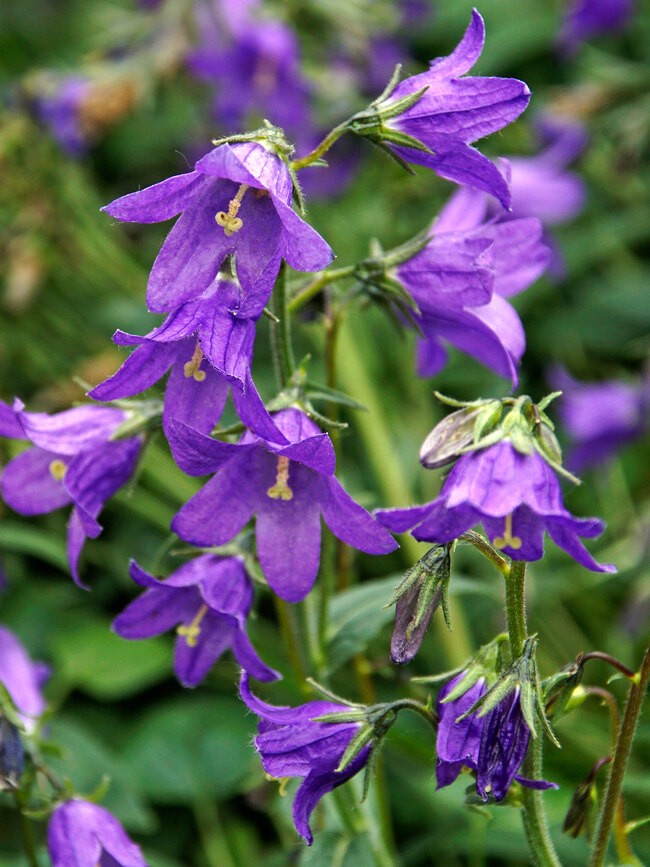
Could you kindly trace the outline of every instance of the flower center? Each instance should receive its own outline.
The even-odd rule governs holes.
[[[273,499],[291,500],[293,497],[293,492],[288,484],[289,476],[289,467],[290,459],[285,456],[278,456],[276,479],[275,484],[267,490],[267,495]]]
[[[512,535],[512,514],[510,514],[505,517],[505,527],[503,536],[494,538],[493,543],[497,548],[502,549],[506,547],[509,547],[514,550],[518,550],[522,546],[522,542],[521,538]]]
[[[200,382],[204,381],[206,377],[205,371],[200,370],[200,365],[203,358],[203,354],[199,343],[197,342],[191,360],[185,363],[183,368],[185,378],[193,378],[195,381]]]
[[[66,465],[63,461],[59,459],[54,459],[49,465],[49,470],[52,476],[56,480],[63,480],[66,472]]]
[[[227,213],[222,211],[218,212],[214,217],[218,225],[223,227],[226,236],[230,236],[241,229],[243,225],[243,220],[237,216],[244,195],[250,186],[242,183],[239,187],[235,196],[229,203],[228,209]]]
[[[177,628],[177,634],[186,638],[186,642],[189,647],[195,647],[197,643],[197,639],[201,631],[200,624],[205,615],[208,611],[208,606],[204,603],[198,611],[194,618],[188,626],[182,625]]]

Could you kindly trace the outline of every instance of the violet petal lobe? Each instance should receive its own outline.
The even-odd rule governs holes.
[[[117,220],[144,223],[152,223],[166,220],[176,216],[188,206],[203,183],[203,178],[198,170],[171,177],[157,184],[119,198],[101,209]]]
[[[71,498],[63,483],[63,474],[67,473],[68,456],[57,455],[33,446],[11,460],[4,469],[0,478],[0,490],[5,501],[13,510],[24,515],[34,515],[47,513],[60,508],[71,502]]]
[[[98,805],[73,798],[57,807],[52,814],[48,828],[48,847],[53,867],[94,867],[102,862],[102,857],[104,853],[111,857],[119,867],[148,867],[139,848],[130,840],[119,822],[106,810]]]
[[[342,541],[362,551],[375,555],[389,553],[399,547],[387,530],[383,528],[379,522],[349,496],[335,477],[320,479],[320,505],[324,519],[330,530]]]
[[[88,392],[88,396],[95,400],[114,400],[139,394],[154,384],[163,376],[174,361],[175,351],[174,346],[167,346],[152,342],[143,344],[135,349],[123,363],[115,374]]]
[[[15,635],[4,626],[0,626],[0,681],[10,695],[28,732],[33,732],[37,719],[45,710],[46,704],[42,692],[43,678],[40,664],[33,662],[23,645]]]

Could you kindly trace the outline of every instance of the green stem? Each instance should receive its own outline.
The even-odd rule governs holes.
[[[295,369],[295,363],[291,338],[291,319],[288,301],[286,265],[283,261],[272,295],[272,309],[279,321],[271,326],[271,348],[275,372],[280,388],[287,386]]]
[[[305,669],[297,635],[297,626],[295,616],[295,612],[288,603],[273,594],[273,598],[284,643],[298,684],[303,691],[309,690],[306,680],[307,673]]]
[[[497,553],[497,551],[477,532],[471,530],[459,536],[459,541],[471,544],[498,569],[499,572],[505,577],[510,573],[510,566],[507,560]]]
[[[295,312],[301,308],[320,292],[326,286],[338,280],[353,276],[357,266],[353,265],[337,269],[333,269],[322,272],[310,283],[295,294],[291,299],[289,303],[289,312]]]
[[[29,867],[40,867],[36,852],[33,830],[29,818],[23,814],[24,799],[21,793],[15,792],[15,799],[19,815],[24,849]]]
[[[632,746],[637,725],[650,675],[650,647],[647,648],[640,671],[635,676],[631,685],[617,740],[617,744],[606,793],[600,815],[589,867],[600,867],[604,864],[609,840],[622,789],[623,781]]]
[[[326,137],[319,143],[315,149],[303,157],[292,161],[291,168],[294,172],[310,165],[321,157],[345,132],[351,120],[347,119],[330,131]]]
[[[561,863],[556,855],[550,835],[544,810],[542,792],[522,786],[524,827],[534,863],[538,867],[560,867]],[[506,615],[511,655],[514,660],[521,655],[527,634],[525,606],[525,585],[526,565],[525,561],[512,561],[506,580]],[[523,776],[529,779],[542,779],[542,739],[541,735],[531,739],[523,767]]]
[[[229,848],[225,827],[219,816],[217,805],[209,796],[201,795],[194,803],[194,816],[206,861],[209,867],[235,867],[236,863]]]

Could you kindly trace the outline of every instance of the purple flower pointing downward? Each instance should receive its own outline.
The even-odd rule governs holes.
[[[36,725],[36,719],[44,712],[46,705],[42,692],[42,688],[50,673],[49,667],[43,663],[33,662],[21,642],[6,627],[0,626],[0,680],[11,697],[27,732],[32,732]]]
[[[271,588],[290,603],[302,600],[312,588],[319,567],[321,514],[332,532],[344,542],[370,554],[385,554],[398,547],[393,539],[368,512],[352,500],[334,476],[335,456],[330,439],[299,409],[286,409],[274,415],[273,420],[289,444],[281,445],[247,431],[237,444],[219,442],[175,421],[169,423],[168,435],[174,457],[181,469],[190,475],[216,474],[179,512],[172,521],[172,528],[182,539],[198,546],[223,545],[232,539],[257,512],[256,537],[260,564]]]
[[[203,555],[182,566],[162,582],[145,571],[133,560],[130,566],[130,574],[135,582],[146,589],[145,593],[129,605],[114,621],[113,629],[125,639],[145,639],[177,627],[174,669],[183,686],[195,687],[225,650],[230,646],[241,667],[255,678],[265,681],[277,679],[280,675],[264,664],[252,646],[246,632],[246,618],[253,602],[253,587],[240,560],[233,558],[221,559],[213,555]]]
[[[57,807],[52,814],[48,828],[48,848],[53,867],[148,867],[138,846],[131,841],[118,821],[105,809],[97,805],[81,800],[73,799]]]

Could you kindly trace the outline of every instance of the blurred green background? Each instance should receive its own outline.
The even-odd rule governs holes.
[[[93,385],[114,372],[124,356],[109,341],[115,328],[143,334],[158,321],[143,304],[147,273],[170,224],[118,225],[98,211],[103,203],[185,169],[224,130],[210,118],[210,90],[190,77],[181,60],[192,39],[191,4],[168,0],[151,13],[126,0],[27,0],[0,8],[0,248],[4,265],[0,296],[0,398],[20,397],[31,410],[57,411],[84,397],[77,378]],[[66,509],[34,520],[16,516],[0,502],[0,559],[8,583],[0,604],[0,620],[54,670],[46,693],[54,710],[50,739],[63,747],[53,768],[87,793],[108,773],[112,781],[104,802],[141,845],[152,867],[372,864],[366,835],[347,837],[327,797],[314,818],[315,846],[305,850],[292,829],[290,804],[264,776],[250,742],[256,726],[236,696],[237,667],[230,656],[218,662],[200,688],[187,692],[176,682],[171,671],[172,637],[127,643],[110,632],[111,620],[135,594],[126,568],[130,557],[165,575],[180,562],[169,550],[169,521],[201,483],[176,469],[161,433],[148,449],[138,478],[105,506],[102,537],[85,545],[83,574],[92,593],[74,587],[64,558]],[[566,259],[567,277],[558,283],[544,278],[514,301],[528,334],[519,390],[537,399],[551,389],[545,377],[552,363],[564,364],[579,380],[634,377],[648,355],[650,330],[649,203],[650,95],[650,13],[643,2],[626,31],[590,41],[569,61],[560,62],[553,46],[564,6],[549,0],[483,0],[488,41],[473,74],[515,76],[528,82],[534,98],[522,119],[480,145],[486,155],[536,152],[533,119],[551,106],[585,122],[591,139],[576,168],[589,187],[586,208],[576,220],[553,231]],[[650,512],[650,464],[647,440],[626,449],[610,466],[586,474],[584,486],[565,494],[571,512],[605,518],[607,533],[590,547],[599,561],[619,564],[618,575],[599,575],[582,569],[549,542],[547,558],[530,568],[529,627],[539,633],[540,672],[546,677],[581,651],[606,650],[633,668],[639,664],[650,627],[650,580],[647,559]],[[337,386],[368,407],[370,414],[346,412],[349,428],[338,438],[338,474],[345,487],[368,508],[409,504],[436,495],[442,477],[418,465],[419,444],[441,414],[431,388],[465,399],[504,395],[509,385],[452,349],[448,366],[433,383],[414,376],[412,333],[400,334],[378,309],[356,307],[339,333]],[[391,611],[381,610],[402,572],[426,547],[408,543],[387,559],[354,554],[349,583],[332,605],[330,685],[351,699],[402,695],[409,677],[450,670],[504,627],[500,580],[472,551],[457,554],[451,585],[454,632],[448,635],[438,612],[418,658],[403,670],[388,662]],[[375,792],[363,811],[390,810],[403,865],[524,865],[529,863],[518,811],[501,806],[482,816],[463,807],[464,780],[436,794],[432,737],[420,720],[401,715],[382,756],[381,780],[390,802],[377,806]],[[354,32],[358,51],[367,50],[368,39],[387,33],[400,42],[408,72],[420,71],[429,59],[453,50],[468,23],[472,2],[430,2],[429,15],[414,28],[400,26],[399,6],[382,0],[344,4],[294,1],[263,7],[296,26],[305,70],[324,121],[337,122],[365,103],[355,92],[330,92],[332,54]],[[372,236],[388,248],[405,240],[429,222],[454,187],[421,168],[410,178],[380,153],[366,147],[344,192],[308,202],[308,217],[332,245],[342,266],[364,258]],[[117,66],[135,82],[136,100],[100,130],[86,156],[70,159],[31,110],[37,72],[89,72],[100,77]],[[559,833],[573,791],[611,744],[608,711],[593,698],[557,726],[563,752],[546,747],[545,778],[560,782],[560,791],[545,796],[556,842],[565,865],[585,864],[587,844]],[[260,590],[250,633],[264,660],[286,674],[283,683],[257,691],[274,704],[304,702],[278,637],[271,600]],[[650,719],[646,708],[625,787],[627,818],[639,819],[650,812]],[[310,351],[313,379],[324,377],[321,302],[315,302],[295,327],[298,358]],[[0,795],[0,864],[13,867],[24,864],[12,802]],[[260,321],[254,377],[267,400],[274,392],[266,320]],[[630,837],[642,863],[650,863],[650,833],[642,827]],[[591,662],[586,681],[603,687],[612,670]],[[3,464],[19,445],[0,440]],[[608,688],[622,701],[626,685],[617,679]]]

